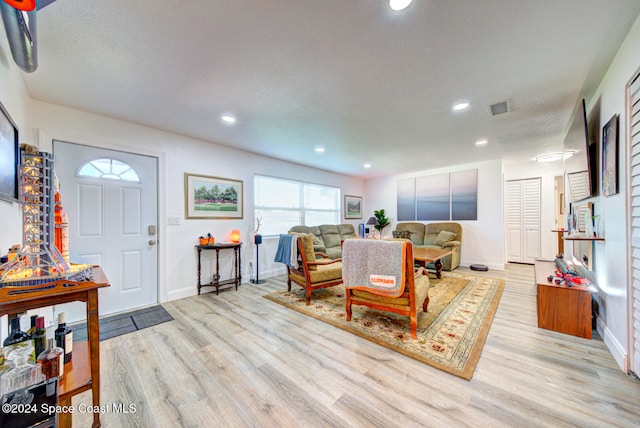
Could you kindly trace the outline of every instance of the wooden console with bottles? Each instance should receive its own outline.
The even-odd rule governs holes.
[[[48,283],[32,286],[10,286],[0,287],[0,316],[7,315],[12,318],[28,310],[77,301],[86,302],[87,326],[88,340],[73,343],[73,358],[64,366],[64,374],[59,384],[59,406],[70,406],[72,397],[77,394],[88,390],[92,390],[92,403],[94,407],[100,406],[100,363],[98,301],[98,288],[111,286],[100,266],[93,266],[93,281],[70,281],[63,278]],[[71,413],[62,413],[58,415],[58,421],[56,425],[63,428],[72,426]],[[101,426],[99,412],[94,412],[92,427],[96,428]]]

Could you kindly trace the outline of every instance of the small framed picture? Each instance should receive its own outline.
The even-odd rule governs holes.
[[[362,197],[356,196],[345,195],[344,212],[344,219],[362,219]]]
[[[619,191],[618,187],[619,179],[618,156],[618,147],[619,143],[618,134],[618,115],[616,114],[611,118],[603,128],[602,143],[602,192],[603,196],[609,196],[617,194]]]
[[[243,219],[243,182],[240,180],[235,180],[226,178],[185,173],[185,219]]]

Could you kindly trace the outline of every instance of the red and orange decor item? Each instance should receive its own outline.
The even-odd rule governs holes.
[[[35,9],[36,7],[36,0],[4,0],[4,2],[8,4],[10,6],[18,10],[25,11],[31,11]]]
[[[56,190],[54,196],[54,244],[66,262],[69,263],[69,243],[68,220],[67,214],[62,205],[60,192],[59,189],[59,184],[56,177]]]
[[[237,229],[233,229],[231,232],[230,238],[232,242],[236,243],[240,242],[241,236],[240,231]]]

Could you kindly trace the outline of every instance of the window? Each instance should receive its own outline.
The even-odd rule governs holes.
[[[87,162],[80,167],[77,174],[78,177],[99,178],[113,180],[118,180],[132,182],[141,182],[140,177],[133,167],[123,162],[113,159],[103,158],[105,159],[97,159]]]
[[[339,224],[340,208],[340,189],[328,186],[278,178],[256,175],[254,179],[255,217],[262,219],[259,233],[266,235],[276,235],[287,232],[290,228],[296,225],[302,225],[313,226],[323,224]]]

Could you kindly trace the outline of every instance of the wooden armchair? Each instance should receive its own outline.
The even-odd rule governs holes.
[[[288,279],[287,280],[288,289],[290,292],[292,281],[306,290],[306,305],[310,306],[311,292],[314,290],[342,284],[342,266],[341,259],[328,259],[326,255],[314,252],[312,235],[308,234],[299,234],[294,238],[297,242],[298,262],[299,266],[296,270],[287,264]]]
[[[384,241],[378,240],[345,240],[343,251],[343,276],[346,293],[346,303],[347,321],[351,321],[352,311],[352,305],[358,305],[409,316],[411,337],[417,340],[417,329],[418,311],[420,307],[426,313],[429,301],[428,293],[430,288],[429,278],[422,267],[414,273],[413,247],[411,242],[407,240]]]

